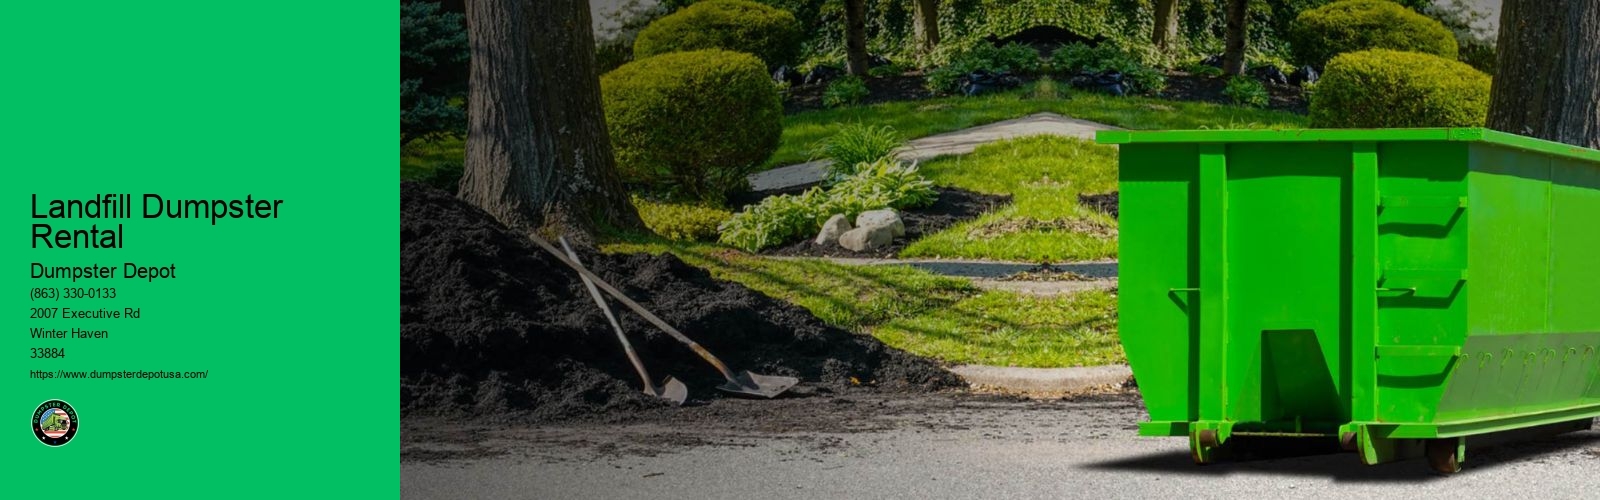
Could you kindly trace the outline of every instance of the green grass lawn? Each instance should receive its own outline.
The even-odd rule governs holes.
[[[1184,102],[1142,97],[1116,97],[1102,94],[1068,90],[1064,84],[1042,79],[1017,90],[977,97],[949,97],[917,101],[904,101],[803,112],[785,116],[781,146],[767,162],[768,168],[808,161],[817,144],[845,125],[858,122],[892,126],[907,140],[1043,112],[1051,112],[1131,129],[1270,128],[1302,128],[1308,125],[1308,117],[1286,112],[1195,102]]]
[[[673,242],[656,237],[623,236],[620,241],[603,246],[606,251],[621,253],[652,253],[671,252],[688,263],[708,270],[717,278],[738,282],[760,292],[802,306],[826,322],[852,331],[874,335],[889,345],[919,355],[949,362],[1038,367],[1081,366],[1125,361],[1116,334],[1115,297],[1107,292],[1095,291],[1056,297],[1036,297],[1011,292],[978,290],[964,280],[940,276],[905,266],[846,266],[818,259],[777,259],[758,256],[712,244]]]
[[[1116,97],[1067,89],[1063,83],[1041,79],[1017,90],[977,97],[947,97],[927,100],[894,102],[803,112],[785,116],[781,143],[778,149],[766,162],[765,169],[808,161],[819,142],[835,133],[845,125],[858,122],[892,126],[903,138],[913,139],[1047,111],[1132,129],[1265,128],[1302,128],[1308,125],[1307,117],[1286,112],[1205,103],[1185,102],[1139,97]],[[422,179],[439,165],[462,162],[464,147],[462,139],[449,138],[427,143],[416,143],[402,151],[401,179]]]
[[[622,235],[604,248],[611,252],[670,252],[719,278],[738,282],[765,294],[803,307],[830,324],[876,337],[897,348],[947,362],[1038,367],[1082,366],[1125,361],[1117,336],[1115,292],[1093,291],[1050,297],[975,289],[970,283],[903,266],[845,266],[817,259],[778,259],[749,254],[717,244],[672,242],[656,236]],[[1012,205],[913,243],[903,255],[1038,261],[1063,261],[1114,257],[1116,221],[1077,205],[1076,194],[1115,189],[1116,149],[1071,138],[1035,137],[982,146],[972,154],[932,160],[921,165],[923,173],[940,185],[1014,196]],[[1306,126],[1306,118],[1289,113],[1136,97],[1122,98],[1068,91],[1055,82],[1041,81],[1012,92],[974,98],[956,97],[805,112],[786,116],[782,145],[767,166],[807,161],[816,143],[846,124],[857,122],[892,126],[905,138],[915,138],[1045,111],[1136,129],[1251,128],[1293,128]],[[403,179],[427,179],[439,165],[460,164],[464,147],[459,139],[410,146],[402,151],[401,170]]]
[[[460,138],[448,137],[442,139],[427,141],[418,140],[402,148],[400,165],[401,171],[401,180],[417,180],[426,178],[441,165],[452,164],[460,165],[464,159],[464,140]]]
[[[1117,189],[1117,149],[1074,138],[1038,136],[986,144],[968,155],[940,158],[921,164],[921,172],[937,184],[985,193],[1014,195],[1011,205],[913,242],[901,254],[906,257],[968,258],[1052,262],[1114,258],[1117,252],[1116,219],[1079,205],[1077,195],[1082,192],[1098,193]]]

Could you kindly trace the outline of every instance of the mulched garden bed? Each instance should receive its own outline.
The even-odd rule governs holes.
[[[911,72],[907,74],[878,77],[868,77],[864,79],[870,93],[858,104],[871,104],[883,102],[925,100],[936,96],[926,88],[924,76],[919,72]],[[821,100],[828,83],[794,86],[789,89],[784,100],[785,113],[794,113],[800,111],[826,108]]]
[[[1119,191],[1114,191],[1108,193],[1098,194],[1084,193],[1080,193],[1078,197],[1080,204],[1092,209],[1109,215],[1113,218],[1119,218]]]
[[[401,183],[400,350],[400,415],[464,416],[489,421],[539,422],[572,419],[618,419],[662,411],[667,404],[639,393],[639,382],[610,328],[575,273],[485,213],[440,190],[413,183]],[[692,337],[736,369],[802,378],[794,394],[854,391],[922,392],[957,387],[960,381],[933,362],[886,346],[875,339],[829,326],[804,309],[712,276],[670,255],[606,255],[580,249],[581,259],[591,270]],[[621,323],[654,377],[675,376],[689,385],[691,405],[723,397],[712,388],[723,382],[718,373],[685,348],[632,313],[623,312]]]
[[[1223,94],[1228,78],[1221,76],[1212,76],[1195,75],[1180,71],[1167,72],[1167,87],[1161,94],[1162,98],[1175,100],[1209,102],[1221,104],[1232,104],[1231,100]],[[1308,105],[1301,88],[1297,86],[1263,83],[1269,94],[1268,109],[1287,111],[1300,114],[1308,114]]]
[[[769,255],[822,257],[894,258],[911,242],[923,237],[943,230],[961,222],[973,219],[984,213],[994,210],[1010,202],[1012,197],[1005,195],[991,195],[953,188],[942,187],[936,188],[940,197],[930,206],[902,211],[900,215],[906,229],[906,235],[896,238],[889,246],[866,252],[855,252],[836,245],[817,246],[813,241],[814,235],[790,244],[765,250],[760,253]]]

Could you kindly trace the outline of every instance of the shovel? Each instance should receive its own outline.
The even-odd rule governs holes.
[[[700,345],[662,320],[658,317],[579,264],[569,259],[545,240],[535,234],[528,233],[529,239],[561,262],[569,267],[636,313],[680,342],[686,345],[719,371],[727,381],[716,389],[733,394],[764,398],[772,398],[787,391],[799,382],[798,378],[790,377],[762,375],[745,371],[733,372],[726,365]]]
[[[644,393],[652,396],[670,401],[676,406],[680,406],[687,400],[687,390],[685,385],[670,375],[665,378],[660,386],[655,385],[635,350],[625,335],[612,309],[590,279],[580,275],[588,291],[601,310],[615,332],[619,341],[622,345],[629,360],[641,378]],[[567,243],[565,238],[558,239],[570,262],[582,266],[576,254]]]

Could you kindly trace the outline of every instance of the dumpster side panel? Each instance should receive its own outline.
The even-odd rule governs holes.
[[[1591,404],[1600,403],[1600,307],[1595,306],[1600,303],[1600,232],[1595,225],[1600,219],[1600,163],[1558,158],[1552,160],[1552,198],[1550,292],[1550,327],[1552,331],[1566,332],[1565,340],[1554,347],[1561,358],[1560,374],[1553,399],[1558,402],[1575,401]]]
[[[1550,162],[1548,157],[1482,144],[1473,144],[1469,160],[1469,230],[1472,238],[1469,253],[1473,294],[1469,295],[1469,322],[1471,335],[1509,335],[1547,332],[1550,218]]]
[[[1119,175],[1120,205],[1119,230],[1134,237],[1119,241],[1119,334],[1153,423],[1185,423],[1198,420],[1198,319],[1199,294],[1189,289],[1198,288],[1198,227],[1199,171],[1197,146],[1190,144],[1129,144],[1121,146]],[[1160,430],[1153,427],[1151,433],[1183,435],[1187,432],[1180,424]]]
[[[1318,425],[1326,432],[1349,419],[1345,341],[1349,336],[1349,219],[1351,200],[1351,146],[1347,143],[1237,143],[1227,146],[1226,251],[1226,328],[1223,389],[1225,419],[1238,422],[1297,423],[1304,428],[1269,426],[1273,429],[1301,431]]]
[[[1593,163],[1481,143],[1471,145],[1471,288],[1470,336],[1464,341],[1460,359],[1439,408],[1437,421],[1444,424],[1565,410],[1597,403],[1591,393],[1600,365],[1600,352],[1590,356],[1591,346],[1600,346],[1600,290],[1592,286],[1600,277],[1600,236],[1592,227],[1600,211],[1600,167]],[[1455,426],[1470,430],[1474,423]]]
[[[1552,203],[1550,269],[1550,330],[1564,332],[1600,332],[1600,280],[1600,164],[1564,159],[1552,160]]]
[[[1384,354],[1373,353],[1374,346],[1361,346],[1368,355],[1376,355],[1377,419],[1386,422],[1426,422],[1432,420],[1454,357],[1443,348],[1460,346],[1465,338],[1468,282],[1461,278],[1468,265],[1468,222],[1471,215],[1461,201],[1467,194],[1467,146],[1461,142],[1391,142],[1379,144],[1377,287],[1378,319],[1377,349]]]

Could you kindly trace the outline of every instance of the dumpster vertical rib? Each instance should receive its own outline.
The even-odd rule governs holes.
[[[1377,193],[1378,163],[1376,144],[1372,142],[1356,142],[1351,145],[1352,176],[1351,195],[1350,288],[1351,292],[1350,361],[1350,381],[1346,388],[1349,399],[1352,421],[1370,422],[1376,419],[1376,380],[1375,357],[1377,318],[1377,211],[1379,198]]]
[[[1227,302],[1226,279],[1226,192],[1227,188],[1226,145],[1218,143],[1199,144],[1199,178],[1200,188],[1198,208],[1200,223],[1199,233],[1200,301],[1200,418],[1204,420],[1225,421],[1228,396],[1226,392],[1226,320]]]

